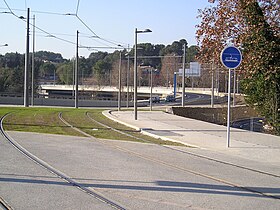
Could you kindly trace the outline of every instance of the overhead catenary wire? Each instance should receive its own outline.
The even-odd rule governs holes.
[[[76,45],[76,43],[62,38],[56,36],[37,26],[35,26],[31,23],[29,23],[30,25],[35,27],[38,30],[46,34],[51,37],[59,40],[62,41],[72,44]],[[6,1],[7,0],[3,0],[8,9],[12,15],[22,20],[22,21],[27,22],[22,16],[19,16],[15,14]]]
[[[96,40],[95,41],[101,44],[105,45],[109,48],[111,48],[111,46],[109,44],[115,45],[115,46],[120,47],[120,44],[117,43],[101,37],[88,26],[77,14],[68,13],[65,15],[73,16],[77,18],[80,22],[80,24],[81,22],[83,26],[84,25],[93,35],[94,36],[88,38],[93,38],[98,39],[103,41],[104,42],[100,42]],[[124,48],[123,45],[122,48]],[[106,43],[110,43],[108,44]]]
[[[70,13],[60,13],[41,11],[30,11],[33,13],[38,13],[52,15],[63,15],[63,16],[67,15],[71,16],[75,16],[81,24],[89,30],[93,35],[94,36],[88,36],[88,38],[92,38],[93,39],[100,44],[105,45],[105,47],[101,47],[99,48],[108,49],[113,49],[115,48],[110,45],[112,45],[116,46],[116,49],[122,49],[126,48],[122,46],[124,43],[106,39],[101,37],[86,24],[84,20],[83,20],[78,16],[78,12],[80,3],[80,0],[78,0],[76,10],[76,14]],[[76,45],[76,43],[63,38],[57,36],[53,33],[51,33],[37,26],[34,26],[36,29],[46,34],[48,36],[46,37],[51,37],[61,41],[66,42],[70,44]],[[7,9],[8,7],[9,12],[2,12],[5,13],[9,13],[22,20],[25,22],[27,21],[21,16],[16,15],[13,10],[18,11],[25,11],[27,10],[17,9],[11,9],[6,0],[3,0],[7,8],[0,8],[1,9]],[[92,49],[97,48],[99,47],[83,47],[85,48]],[[98,41],[98,39],[102,41],[104,42],[102,42]],[[32,26],[34,25],[30,23],[31,27]],[[60,34],[60,35],[64,35],[65,34]]]
[[[119,46],[121,45],[117,43],[109,40],[107,39],[105,39],[97,35],[84,21],[79,17],[78,13],[80,2],[80,0],[78,0],[77,3],[76,12],[74,16],[93,34],[94,34],[95,38],[97,38],[101,40],[117,46]],[[72,15],[74,14],[70,14],[68,15]]]
[[[69,13],[61,13],[55,12],[43,11],[33,10],[29,12],[36,14],[40,14],[53,15],[64,16]],[[25,12],[28,10],[26,9],[17,9],[13,8],[12,10],[14,11]],[[8,8],[2,7],[0,7],[1,10],[7,9]]]
[[[75,13],[77,16],[79,8],[80,0],[78,0],[76,9],[76,13]]]
[[[12,14],[16,16],[15,14],[11,9],[7,3],[6,0],[3,0],[5,4],[10,12]]]
[[[61,41],[66,42],[71,44],[76,45],[76,43],[72,41],[70,41],[66,39],[61,38],[50,33],[36,26],[35,26],[31,23],[29,24],[32,26],[33,26],[40,31],[48,35],[48,37],[54,38]],[[23,21],[27,22],[26,21],[26,20],[23,19]]]
[[[94,32],[81,18],[77,15],[73,15],[90,31],[90,33],[91,31],[93,35],[97,38],[105,42],[112,44],[116,46],[118,46],[121,44],[114,42],[113,42],[107,39],[103,38],[96,34],[96,32]]]
[[[75,37],[77,36],[73,34],[61,33],[56,33],[50,32],[50,34],[55,35],[62,36]],[[88,34],[84,33],[79,33],[79,37],[88,38],[92,38],[92,36]],[[40,34],[41,33],[42,34],[46,34],[43,32],[37,32]]]

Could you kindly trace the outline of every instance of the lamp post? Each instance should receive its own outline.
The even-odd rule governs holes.
[[[118,96],[118,111],[122,110],[121,109],[121,86],[122,88],[121,81],[121,59],[122,57],[121,52],[120,50],[119,57],[119,79],[118,77],[119,81],[119,85]]]
[[[79,58],[78,51],[79,47],[78,44],[79,36],[79,32],[77,29],[77,33],[76,40],[77,38],[76,45],[76,55],[75,70],[75,108],[78,108],[79,107],[78,100],[78,96],[79,98],[78,93],[78,70],[79,64],[78,66]]]
[[[26,48],[25,61],[25,65],[24,82],[24,107],[28,107],[29,105],[29,90],[28,92],[29,84],[29,80],[28,82],[29,74],[29,22],[30,8],[28,8],[27,13],[27,26],[26,43]]]
[[[183,47],[183,68],[182,83],[182,107],[186,106],[185,105],[185,68],[186,52],[186,44],[184,44]]]
[[[233,86],[233,107],[235,107],[236,103],[236,94],[235,96],[236,92],[236,71],[234,68],[233,74],[234,72]]]
[[[152,78],[153,74],[152,69],[150,69],[150,111],[152,111],[152,102],[153,104],[152,95],[152,91],[153,85],[152,87],[153,77]]]
[[[212,70],[211,75],[211,108],[214,108],[214,61],[213,59],[211,65],[210,63],[211,67],[211,72]]]
[[[33,49],[32,56],[31,83],[31,104],[33,107],[34,103],[34,62],[34,57],[35,51],[34,53],[35,47],[35,16],[34,14],[33,18],[30,18],[30,8],[27,8],[27,16],[26,18],[23,16],[17,17],[20,19],[26,19],[27,27],[26,40],[26,45],[25,62],[24,81],[24,107],[29,107],[29,70],[30,66],[29,59],[29,42],[30,44],[29,32],[30,26],[29,28],[30,19],[34,19],[33,20]],[[8,46],[8,44],[3,45],[6,46]],[[4,12],[7,13],[11,13],[9,12]]]
[[[134,58],[134,119],[137,120],[137,34],[140,33],[146,33],[153,32],[149,29],[141,30],[137,30],[137,27],[135,30],[135,45],[134,49],[135,47]]]
[[[130,60],[129,62],[130,58],[129,53],[127,53],[127,59],[128,57],[127,66],[127,79],[126,77],[127,81],[127,109],[129,106],[129,80],[130,66]]]

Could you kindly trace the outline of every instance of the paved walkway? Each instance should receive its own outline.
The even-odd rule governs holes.
[[[170,114],[160,111],[138,111],[138,120],[134,120],[134,111],[107,111],[103,113],[108,117],[123,124],[127,125],[136,129],[140,129],[144,133],[165,140],[180,142],[184,144],[196,147],[213,151],[218,151],[227,153],[255,161],[276,165],[280,165],[280,137],[271,135],[247,131],[231,128],[230,148],[227,148],[226,131],[226,127],[219,125],[182,117]]]

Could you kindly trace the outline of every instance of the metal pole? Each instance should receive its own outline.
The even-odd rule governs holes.
[[[191,81],[192,91],[194,88],[194,80],[193,71],[193,67],[192,69],[190,65],[191,75]]]
[[[250,119],[250,131],[254,131],[254,118],[252,116]]]
[[[150,111],[152,111],[152,101],[153,103],[152,98],[152,93],[153,83],[152,85],[153,79],[152,77],[153,73],[151,68],[150,73]]]
[[[31,92],[32,90],[31,97],[31,105],[34,106],[34,79],[35,63],[35,15],[33,15],[33,46],[32,61],[32,87]]]
[[[220,78],[220,71],[219,73],[220,70],[218,66],[217,73],[217,95],[219,96],[220,80],[219,82]]]
[[[120,58],[119,63],[119,83],[118,98],[118,111],[122,110],[121,109],[121,52],[120,50],[120,55],[118,56],[120,56],[119,60]]]
[[[73,73],[72,78],[73,82],[72,80],[73,86],[72,95],[74,98],[75,92],[75,58],[73,58],[73,63],[72,67]]]
[[[210,83],[212,83],[211,87],[212,85],[211,90],[211,107],[214,108],[214,67],[213,69],[214,63],[210,64],[213,66],[211,66],[212,70],[212,76],[211,74],[212,79],[211,80],[212,82]]]
[[[129,75],[130,71],[128,70],[130,70],[129,55],[128,56],[127,71],[127,109],[129,106]]]
[[[239,94],[239,80],[240,76],[238,74],[237,77],[237,89],[236,93]]]
[[[28,88],[29,90],[29,84],[28,80],[29,76],[28,72],[29,70],[29,20],[30,8],[28,8],[27,11],[27,29],[26,42],[26,46],[25,63],[25,67],[24,84],[24,107],[28,107],[29,105],[29,93]]]
[[[228,86],[227,81],[228,83],[227,78],[227,74],[225,70],[225,89],[224,93],[228,92],[227,91],[227,84]]]
[[[185,105],[185,67],[186,51],[186,44],[184,44],[183,47],[183,54],[184,52],[183,59],[183,68],[182,83],[182,107],[186,106]]]
[[[174,98],[176,98],[177,82],[177,75],[175,71],[174,74],[174,79],[173,84],[174,88],[173,92],[174,90]]]
[[[135,45],[134,60],[134,119],[137,120],[137,27],[135,30]]]
[[[233,86],[233,106],[235,106],[236,102],[235,94],[236,92],[236,71],[234,68],[234,79],[233,83],[234,81]]]
[[[230,115],[231,117],[230,113],[231,97],[231,69],[229,69],[228,84],[228,106],[227,121],[227,149],[230,145]]]
[[[77,29],[77,36],[76,51],[76,59],[75,74],[75,108],[76,108],[80,107],[78,105],[78,59],[79,61],[78,52],[78,38],[79,32]]]
[[[169,69],[167,69],[167,86],[165,87],[169,88]]]

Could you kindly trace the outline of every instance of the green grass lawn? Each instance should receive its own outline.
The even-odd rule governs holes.
[[[21,107],[0,107],[0,117],[8,114],[5,119],[3,125],[5,130],[32,132],[54,134],[80,136],[84,135],[64,124],[59,118],[59,113],[62,113],[62,117],[73,126],[78,128],[94,137],[102,139],[124,140],[128,141],[147,142],[158,144],[170,145],[185,146],[181,144],[154,138],[141,134],[140,132],[113,121],[105,117],[102,113],[103,109],[85,109],[63,108],[50,108],[28,107],[27,108]],[[88,114],[92,118],[106,125],[124,132],[130,134],[130,136],[125,135],[103,126],[93,121],[85,114]]]
[[[31,107],[27,108],[16,108],[0,108],[0,115],[7,113],[11,113],[5,118],[4,125],[4,129],[9,130],[20,131],[33,132],[44,133],[57,134],[68,135],[83,136],[80,133],[65,125],[58,117],[59,112],[62,112],[66,109],[56,108],[35,108]]]

